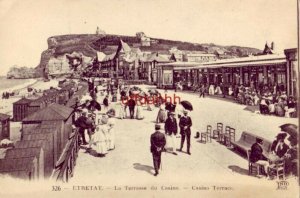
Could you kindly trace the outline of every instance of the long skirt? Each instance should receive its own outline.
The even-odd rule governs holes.
[[[115,132],[113,128],[111,129],[109,129],[107,136],[107,149],[110,150],[114,149],[115,147]]]
[[[137,106],[136,111],[136,119],[140,120],[144,119],[144,115],[143,117],[142,112],[141,106]]]
[[[119,112],[119,118],[121,119],[125,119],[126,117],[125,107],[123,106],[121,106]]]
[[[105,141],[97,141],[92,144],[92,149],[94,149],[97,153],[98,154],[106,154],[108,153],[107,148],[107,142]]]
[[[166,121],[167,117],[167,112],[164,110],[160,109],[157,116],[156,122],[159,123],[164,123]]]
[[[95,150],[98,154],[105,154],[109,152],[107,151],[108,145],[108,140],[107,135],[108,137],[107,127],[105,126],[104,125],[101,129],[99,128],[96,129],[95,133],[92,137],[91,142],[92,140],[91,148]]]
[[[166,147],[165,145],[166,150],[171,152],[175,152],[177,147],[176,140],[176,136],[174,134],[170,135],[166,135],[168,134],[164,135],[166,136]]]

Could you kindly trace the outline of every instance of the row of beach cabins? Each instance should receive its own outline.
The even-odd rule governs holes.
[[[17,122],[21,121],[22,125],[21,130],[21,139],[14,143],[13,147],[6,150],[5,157],[0,160],[0,175],[7,175],[18,178],[28,180],[47,179],[51,178],[56,180],[67,181],[69,176],[73,171],[78,150],[78,132],[72,128],[74,112],[74,108],[76,101],[82,97],[88,89],[87,84],[83,82],[78,84],[66,82],[57,89],[54,88],[46,90],[42,96],[34,100],[23,98],[13,104],[13,121]]]

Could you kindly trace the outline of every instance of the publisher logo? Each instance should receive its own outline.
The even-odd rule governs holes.
[[[289,184],[287,181],[277,181],[277,190],[287,190],[287,188]]]

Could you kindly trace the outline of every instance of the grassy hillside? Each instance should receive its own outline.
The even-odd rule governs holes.
[[[187,42],[155,38],[150,38],[155,42],[148,46],[141,46],[139,38],[135,36],[117,35],[107,34],[103,35],[89,34],[74,34],[72,35],[63,35],[53,36],[48,39],[48,49],[43,52],[41,56],[41,60],[39,66],[37,67],[39,71],[43,71],[47,66],[50,57],[55,57],[76,52],[82,53],[86,56],[92,57],[96,56],[96,51],[101,51],[107,54],[113,53],[115,51],[120,39],[127,43],[132,47],[139,47],[143,51],[151,51],[156,52],[167,53],[172,47],[176,47],[180,50],[195,51],[201,51],[209,53],[213,53],[217,50],[225,51],[228,54],[234,56],[245,56],[249,54],[256,54],[262,51],[254,48],[235,46],[222,46],[210,43],[211,44],[202,44]]]

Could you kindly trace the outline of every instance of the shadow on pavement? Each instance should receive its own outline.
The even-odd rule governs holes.
[[[144,171],[152,175],[153,175],[153,172],[150,171],[155,169],[152,167],[152,166],[140,164],[141,163],[134,163],[133,165],[136,170]]]
[[[238,173],[242,175],[248,175],[248,170],[246,169],[244,169],[238,166],[234,165],[231,165],[227,167],[232,170],[234,172]]]

